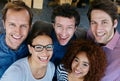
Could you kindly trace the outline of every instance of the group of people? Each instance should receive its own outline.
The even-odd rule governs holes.
[[[51,23],[43,21],[37,21],[32,24],[33,15],[31,10],[24,2],[20,1],[16,1],[8,2],[3,9],[2,13],[3,15],[2,20],[5,31],[0,36],[0,81],[57,81],[120,81],[120,58],[119,60],[120,54],[120,35],[116,28],[118,24],[118,19],[117,6],[110,0],[94,0],[91,5],[88,11],[88,18],[90,22],[90,27],[88,31],[86,31],[82,28],[78,27],[80,20],[80,15],[77,10],[68,4],[59,5],[53,9],[51,17]]]

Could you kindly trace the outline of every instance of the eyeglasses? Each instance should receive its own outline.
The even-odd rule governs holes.
[[[34,51],[39,52],[43,51],[44,47],[47,51],[52,51],[53,49],[53,45],[51,44],[49,44],[45,46],[41,45],[30,45],[36,50]]]

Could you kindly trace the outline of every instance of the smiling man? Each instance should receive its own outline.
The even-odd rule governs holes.
[[[102,79],[102,81],[120,81],[120,35],[118,31],[117,32],[116,28],[118,24],[118,19],[117,6],[110,0],[94,0],[88,12],[88,17],[90,21],[90,32],[89,30],[88,35],[90,38],[91,36],[93,40],[94,39],[95,42],[103,48],[105,52],[107,57],[107,61],[108,65],[106,69],[105,75]]]
[[[25,40],[27,37],[31,27],[32,19],[32,15],[31,11],[29,7],[25,5],[25,3],[21,1],[12,1],[14,2],[9,2],[4,6],[2,14],[3,14],[3,25],[5,30],[6,31],[1,34],[0,35],[0,42],[1,40],[0,45],[0,77],[2,76],[4,72],[11,64],[17,60],[26,56],[27,56],[28,52],[28,50],[27,46],[25,42]]]

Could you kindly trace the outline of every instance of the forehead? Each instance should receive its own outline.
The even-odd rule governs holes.
[[[87,58],[86,52],[79,52],[76,56],[77,58],[83,61],[90,62],[88,60],[88,56]]]
[[[55,21],[55,23],[65,23],[66,24],[75,23],[75,18],[73,17],[71,18],[59,16],[56,16]]]
[[[7,19],[8,18],[12,17],[11,18],[19,17],[17,18],[25,19],[26,19],[26,18],[30,20],[30,16],[27,10],[25,9],[23,9],[18,11],[13,9],[8,9],[8,10],[6,14]],[[22,17],[23,18],[21,18],[21,17]]]
[[[30,17],[28,12],[26,11],[28,10],[23,9],[25,10],[16,11],[12,9],[9,9],[6,14],[6,20],[9,22],[13,22],[17,24],[22,24],[29,25]]]
[[[50,37],[46,35],[40,35],[36,37],[33,39],[33,44],[39,44],[43,45],[52,44],[52,40],[51,37]]]
[[[91,15],[91,20],[104,20],[102,19],[112,20],[111,16],[109,14],[102,10],[92,10]]]

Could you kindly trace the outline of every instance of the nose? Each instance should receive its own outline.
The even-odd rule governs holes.
[[[47,51],[48,52],[45,47],[44,49],[43,47],[42,53],[43,55],[47,55]]]
[[[67,31],[64,27],[61,32],[61,34],[64,38],[66,36],[67,32]]]
[[[101,24],[97,24],[97,27],[96,28],[97,32],[102,32],[103,30],[103,28]]]
[[[77,64],[76,67],[77,70],[82,69],[82,66],[79,64]]]
[[[16,27],[15,29],[15,33],[18,35],[20,35],[21,31],[20,27]]]
[[[97,24],[96,28],[98,29],[96,30],[101,30],[102,29],[102,25],[101,24]]]

